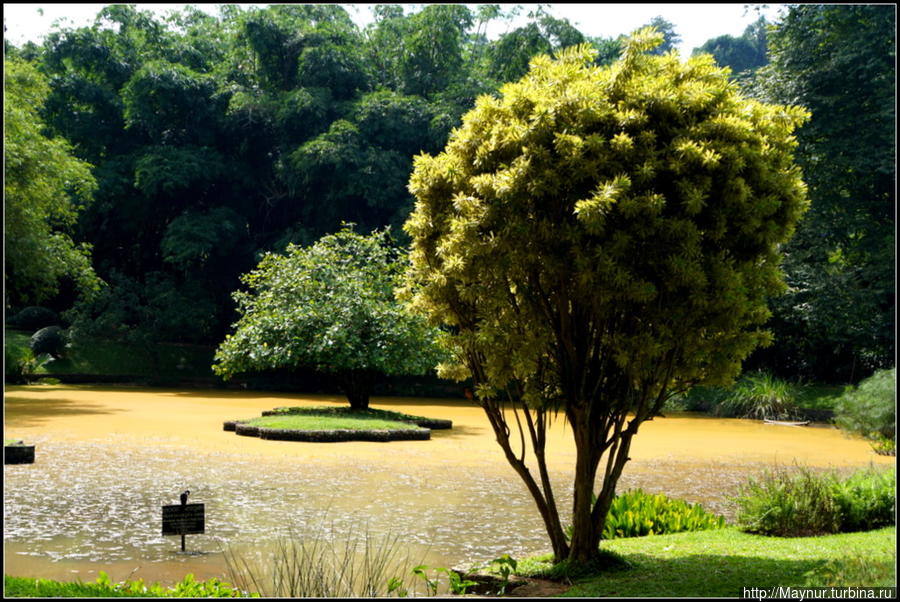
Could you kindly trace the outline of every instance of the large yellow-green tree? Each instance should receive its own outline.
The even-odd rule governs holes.
[[[556,559],[588,564],[599,559],[599,541],[610,504],[640,424],[658,415],[668,397],[695,385],[727,382],[739,373],[742,360],[754,348],[769,341],[767,298],[783,290],[779,246],[790,237],[807,205],[805,187],[792,155],[796,143],[791,133],[807,116],[802,108],[764,104],[744,97],[708,54],[682,62],[676,54],[651,55],[662,35],[647,29],[632,36],[620,60],[606,68],[592,65],[593,50],[581,45],[559,53],[557,60],[537,56],[523,79],[503,86],[497,96],[482,96],[438,156],[418,155],[409,185],[417,204],[405,227],[413,242],[404,296],[446,331],[444,341],[456,360],[439,366],[443,376],[474,379],[478,399],[506,456],[531,493],[544,520]],[[566,419],[576,447],[571,541],[566,538],[545,460],[546,425],[560,414]]]

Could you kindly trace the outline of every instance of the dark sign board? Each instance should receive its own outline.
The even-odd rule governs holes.
[[[205,529],[205,505],[201,503],[178,505],[167,505],[162,507],[162,535],[172,535],[203,534]]]

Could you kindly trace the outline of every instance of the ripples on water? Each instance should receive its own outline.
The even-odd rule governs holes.
[[[458,474],[451,468],[410,469],[401,476],[373,466],[349,465],[347,470],[334,470],[332,466],[298,465],[278,460],[197,454],[182,450],[140,450],[101,444],[62,444],[37,440],[39,455],[34,465],[5,467],[4,508],[5,514],[4,541],[16,543],[21,553],[57,560],[115,561],[140,559],[147,562],[170,560],[178,538],[161,536],[161,505],[178,503],[178,494],[186,488],[191,490],[190,501],[206,503],[206,535],[187,536],[188,547],[197,546],[207,551],[221,551],[225,545],[267,543],[291,532],[308,536],[310,529],[347,533],[363,528],[375,533],[401,534],[404,540],[432,549],[432,555],[447,561],[493,558],[502,553],[521,553],[543,548],[542,527],[515,475]]]
[[[34,565],[64,561],[78,568],[93,563],[160,563],[178,561],[168,580],[179,580],[196,558],[178,555],[179,538],[161,536],[161,506],[178,503],[178,493],[190,488],[190,502],[206,503],[206,534],[187,536],[188,549],[208,553],[202,562],[225,572],[221,552],[226,549],[270,550],[278,538],[293,534],[303,537],[345,537],[363,530],[376,535],[397,535],[430,565],[465,567],[487,562],[503,553],[521,557],[549,550],[543,524],[527,492],[511,468],[462,471],[451,465],[406,466],[402,475],[378,466],[357,463],[348,456],[346,470],[335,470],[333,464],[318,465],[278,459],[195,453],[182,449],[136,448],[107,443],[62,443],[35,438],[39,453],[34,465],[4,467],[4,542],[22,561],[29,556]],[[635,487],[703,503],[708,509],[731,516],[726,494],[732,493],[745,471],[732,468],[658,463],[632,464],[620,480],[619,491]],[[561,510],[569,507],[571,475],[556,474],[556,492]]]

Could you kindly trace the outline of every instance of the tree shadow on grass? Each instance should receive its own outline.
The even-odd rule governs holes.
[[[83,415],[107,415],[119,412],[106,406],[65,399],[44,398],[40,399],[28,399],[5,396],[4,401],[4,424],[6,428],[20,428],[38,426],[50,419],[59,417]]]
[[[727,598],[756,597],[750,588],[766,590],[771,598],[772,588],[785,587],[803,587],[806,580],[805,573],[822,566],[828,558],[792,560],[750,556],[702,554],[673,558],[662,558],[646,554],[626,554],[622,556],[633,565],[632,569],[611,572],[600,576],[578,581],[565,595],[584,597],[720,597]]]

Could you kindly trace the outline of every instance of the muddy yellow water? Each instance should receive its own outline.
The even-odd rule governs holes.
[[[223,431],[222,421],[257,417],[261,411],[284,405],[345,404],[340,397],[221,391],[180,391],[40,385],[5,389],[4,435],[36,444],[35,464],[4,466],[4,558],[6,575],[92,580],[103,569],[116,581],[128,577],[171,583],[192,572],[197,578],[226,577],[225,551],[264,556],[285,536],[341,539],[367,531],[375,537],[399,537],[415,564],[468,567],[508,553],[516,557],[547,551],[544,528],[527,492],[505,460],[480,409],[465,400],[374,398],[373,407],[453,420],[453,430],[433,432],[431,441],[315,443],[267,441]],[[730,518],[735,510],[729,499],[747,476],[772,465],[847,468],[894,462],[874,454],[867,443],[828,427],[789,427],[765,425],[756,421],[676,415],[644,423],[636,440],[618,490],[638,487],[699,503]],[[179,538],[161,536],[161,506],[176,503],[182,490],[191,490],[190,501],[206,504],[206,533],[187,536],[187,554],[181,554]],[[560,421],[552,426],[548,455],[562,509],[569,508],[574,451],[567,425]]]

